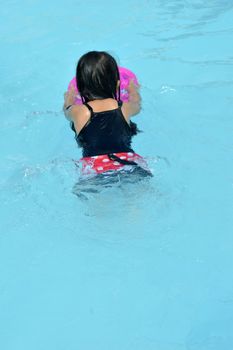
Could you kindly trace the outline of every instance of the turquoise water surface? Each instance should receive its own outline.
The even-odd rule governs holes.
[[[233,3],[229,0],[172,0],[80,1],[68,0],[64,2],[25,0],[21,2],[11,0],[0,4],[2,16],[0,25],[1,51],[0,141],[1,147],[0,174],[1,198],[0,263],[0,350],[233,350],[233,207],[232,203],[233,189],[233,123],[232,119],[233,99]],[[110,51],[120,64],[136,72],[141,85],[143,111],[134,119],[143,131],[134,139],[133,149],[146,158],[155,177],[139,183],[116,183],[109,187],[90,188],[86,200],[81,200],[71,192],[80,175],[74,161],[81,157],[68,123],[62,113],[63,95],[70,80],[74,75],[77,60],[85,52],[93,49]]]

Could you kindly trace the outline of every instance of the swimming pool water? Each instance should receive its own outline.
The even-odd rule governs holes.
[[[0,349],[5,350],[110,350],[233,350],[233,291],[232,268],[233,261],[232,214],[233,179],[232,175],[233,127],[232,117],[233,11],[232,1],[218,0],[125,1],[111,2],[105,0],[82,2],[78,1],[52,2],[26,0],[19,2],[11,1],[1,3],[1,84],[0,109],[1,177],[0,284]],[[143,102],[143,111],[134,119],[144,132],[138,135],[133,142],[134,150],[147,158],[154,175],[149,181],[127,184],[119,182],[112,186],[88,193],[88,200],[81,200],[71,192],[79,174],[74,162],[82,154],[77,148],[69,126],[62,113],[63,95],[68,83],[75,73],[76,60],[85,52],[92,49],[107,50],[116,56],[120,64],[133,70],[139,78]]]

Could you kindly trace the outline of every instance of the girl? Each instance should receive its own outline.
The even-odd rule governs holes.
[[[81,160],[83,174],[105,174],[125,170],[133,172],[137,171],[146,176],[151,174],[147,167],[145,160],[131,149],[131,141],[133,136],[137,134],[138,130],[136,124],[129,119],[140,112],[140,96],[137,88],[131,80],[128,88],[129,100],[127,103],[122,103],[120,99],[120,78],[117,64],[114,58],[109,54],[105,52],[92,51],[83,55],[78,62],[76,72],[76,82],[83,104],[81,105],[75,105],[75,93],[74,88],[64,94],[64,105],[63,109],[66,117],[71,123],[71,127],[75,134],[75,138],[78,144],[83,150],[83,157]]]

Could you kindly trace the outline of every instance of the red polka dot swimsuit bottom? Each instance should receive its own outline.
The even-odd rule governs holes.
[[[122,170],[126,168],[126,166],[137,166],[143,169],[148,172],[148,176],[151,173],[146,162],[144,158],[137,154],[133,152],[122,152],[118,153],[114,153],[95,156],[81,158],[80,161],[82,165],[82,175],[89,174],[101,174],[107,172],[117,171]]]

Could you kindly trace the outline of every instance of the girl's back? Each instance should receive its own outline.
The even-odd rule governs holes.
[[[137,132],[136,124],[130,122],[128,123],[123,114],[121,109],[122,103],[111,100],[107,104],[102,102],[102,107],[100,103],[96,104],[95,102],[85,104],[91,114],[89,118],[78,134],[76,133],[73,122],[71,125],[73,130],[76,134],[76,140],[79,146],[83,148],[83,156],[87,157],[104,154],[123,152],[133,152],[131,145],[132,136],[136,134]],[[103,108],[109,108],[111,109],[103,110]],[[115,104],[116,108],[112,108]]]

